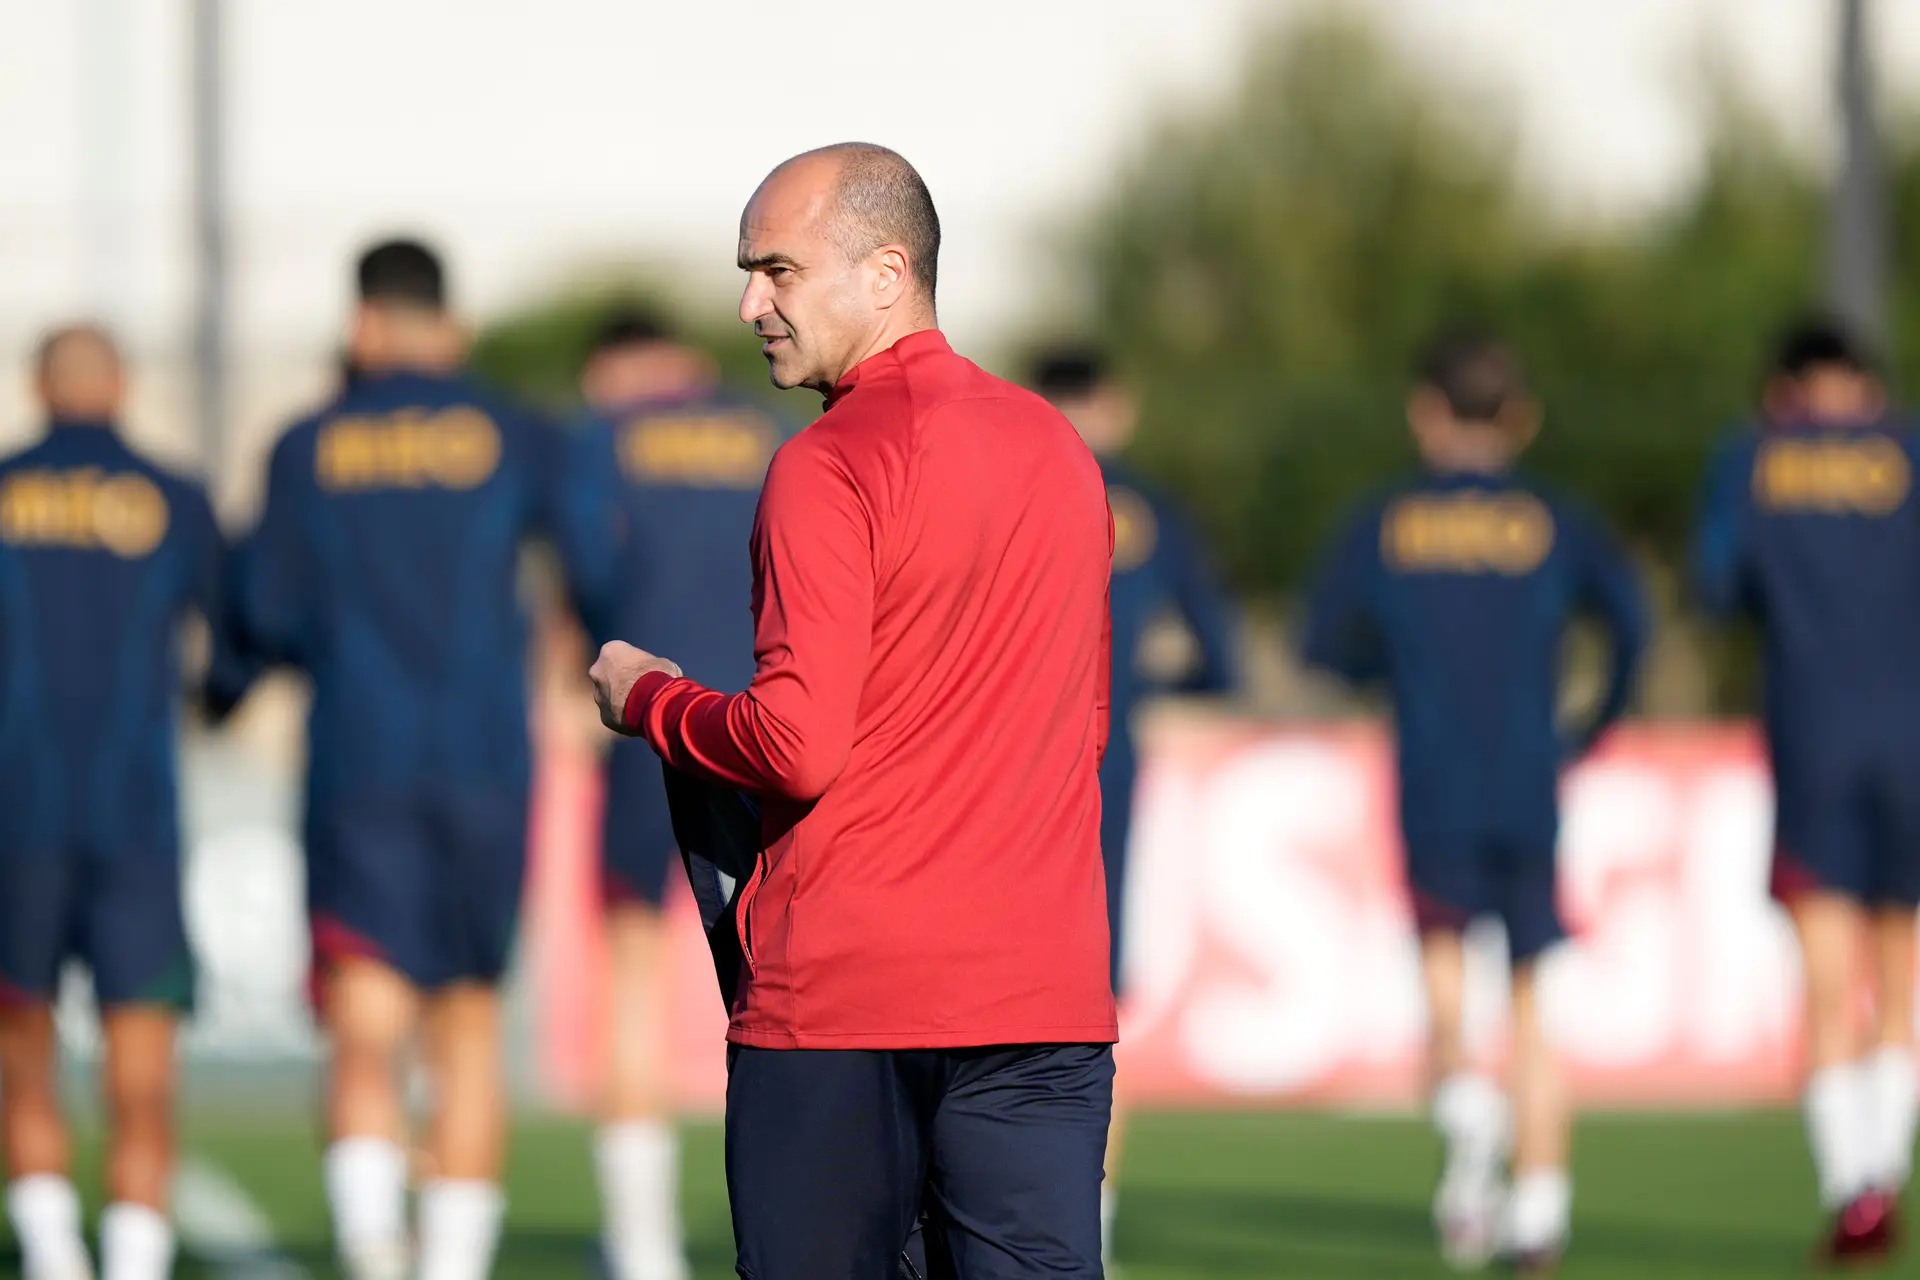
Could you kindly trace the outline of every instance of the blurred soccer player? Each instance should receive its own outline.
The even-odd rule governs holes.
[[[615,572],[607,629],[595,645],[622,636],[648,636],[679,657],[691,677],[728,692],[746,688],[754,672],[750,578],[743,563],[762,479],[782,433],[765,412],[716,394],[717,372],[707,356],[677,340],[659,317],[635,312],[612,316],[599,335],[580,379],[584,394],[611,432],[622,485],[622,561]],[[667,884],[678,865],[659,758],[645,743],[623,737],[610,749],[602,852],[610,962],[607,1071],[597,1161],[604,1203],[605,1246],[617,1280],[668,1280],[686,1275],[678,1227],[676,1153],[664,1064],[667,940],[661,908]]]
[[[1835,1217],[1827,1249],[1836,1260],[1877,1256],[1896,1242],[1898,1196],[1910,1174],[1916,1110],[1913,1029],[1916,903],[1920,902],[1920,502],[1912,494],[1917,442],[1907,420],[1889,414],[1870,361],[1842,330],[1811,322],[1785,337],[1766,393],[1766,423],[1729,443],[1711,468],[1697,541],[1696,571],[1704,603],[1723,615],[1745,614],[1764,630],[1767,735],[1777,795],[1773,891],[1792,913],[1805,965],[1806,1081],[1805,1116],[1823,1203]],[[1863,1028],[1856,1003],[1863,985],[1873,989],[1872,1018]]]
[[[425,246],[400,240],[375,247],[361,258],[349,357],[359,376],[328,408],[290,428],[273,451],[261,524],[240,555],[239,601],[250,639],[266,654],[304,669],[313,680],[305,838],[317,1005],[332,1046],[325,1180],[339,1254],[352,1276],[374,1278],[407,1274],[402,1063],[418,1028],[434,1103],[424,1142],[429,1168],[418,1204],[418,1274],[426,1280],[460,1280],[487,1275],[498,1236],[504,1117],[497,992],[513,943],[525,860],[528,772],[525,630],[516,595],[516,560],[524,539],[541,532],[555,539],[577,596],[609,552],[613,522],[594,454],[554,429],[529,419],[460,372],[465,336],[447,311],[441,264]]]
[[[1537,411],[1508,348],[1473,336],[1442,339],[1428,353],[1406,412],[1425,465],[1424,474],[1367,506],[1338,544],[1313,590],[1305,638],[1306,658],[1355,680],[1382,677],[1391,689],[1397,728],[1402,823],[1428,1002],[1433,1115],[1447,1155],[1433,1210],[1446,1253],[1457,1263],[1475,1264],[1497,1248],[1524,1269],[1551,1269],[1568,1237],[1570,1109],[1536,1002],[1537,961],[1564,933],[1555,902],[1556,791],[1561,767],[1589,749],[1626,707],[1648,622],[1631,562],[1587,515],[1510,470],[1537,427]],[[1497,918],[1505,927],[1511,962],[1511,1110],[1500,1088],[1472,1065],[1462,1040],[1463,931],[1475,917]],[[1611,670],[1596,713],[1570,733],[1558,721],[1560,653],[1569,625],[1582,610],[1597,613],[1611,633]],[[1511,1156],[1512,1187],[1503,1198],[1500,1180]]]
[[[748,690],[728,696],[682,676],[675,663],[618,642],[605,645],[591,673],[608,727],[646,739],[681,775],[755,796],[767,844],[736,908],[744,954],[732,1007],[726,1125],[727,1170],[740,1274],[766,1280],[889,1276],[921,1208],[962,1280],[1099,1276],[1099,1187],[1111,1098],[1114,1015],[1098,835],[1098,764],[1106,740],[1110,526],[1097,464],[1065,420],[1037,396],[988,375],[954,353],[934,325],[939,222],[922,178],[895,152],[853,143],[794,157],[764,180],[741,219],[738,263],[748,275],[740,316],[754,325],[776,385],[821,391],[827,412],[780,449],[770,468],[752,539],[756,669]]]
[[[155,1280],[170,1274],[174,1244],[167,1213],[173,1154],[174,1039],[177,1019],[192,1004],[193,966],[182,918],[174,764],[181,624],[193,612],[211,624],[211,657],[202,690],[210,712],[223,715],[245,690],[246,674],[229,643],[223,598],[228,556],[202,488],[159,469],[128,447],[117,432],[125,378],[115,344],[98,328],[76,327],[56,331],[40,348],[36,386],[50,423],[45,440],[0,462],[0,946],[0,1114],[8,1175],[7,1205],[29,1280],[76,1280],[90,1274],[60,1103],[53,1005],[64,961],[85,962],[102,1015],[110,1135],[100,1253],[105,1280]]]
[[[1111,698],[1114,730],[1100,772],[1102,804],[1101,845],[1105,861],[1114,989],[1123,994],[1125,886],[1137,761],[1130,720],[1140,701],[1157,693],[1214,694],[1230,692],[1237,679],[1231,612],[1183,513],[1118,460],[1133,435],[1137,409],[1127,390],[1109,375],[1103,355],[1090,349],[1062,349],[1044,353],[1035,363],[1029,384],[1062,411],[1101,461],[1116,531],[1111,586],[1113,660]],[[1195,659],[1178,679],[1158,680],[1145,669],[1143,649],[1150,627],[1169,618],[1183,624],[1194,643]],[[1117,1078],[1115,1115],[1108,1146],[1109,1176],[1102,1195],[1103,1237],[1109,1248],[1117,1199],[1112,1172],[1118,1165],[1125,1074]]]

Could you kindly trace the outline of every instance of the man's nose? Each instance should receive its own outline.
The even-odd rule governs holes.
[[[744,289],[739,308],[739,317],[743,323],[751,325],[770,311],[769,285],[756,273],[750,277]]]

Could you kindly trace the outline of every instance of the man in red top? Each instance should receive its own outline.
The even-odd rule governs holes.
[[[889,1277],[923,1198],[961,1277],[1099,1276],[1099,1196],[1116,1034],[1099,834],[1098,766],[1107,735],[1107,587],[1112,535],[1099,466],[1057,410],[955,355],[933,326],[939,223],[923,180],[898,154],[852,143],[790,159],[765,179],[741,219],[739,265],[750,274],[740,313],[761,339],[775,385],[822,391],[828,412],[776,454],[752,537],[757,671],[748,691],[728,697],[683,679],[674,663],[618,642],[604,648],[592,672],[608,725],[647,740],[670,765],[757,798],[767,847],[736,908],[746,959],[732,1013],[726,1147],[740,1274],[762,1280]]]

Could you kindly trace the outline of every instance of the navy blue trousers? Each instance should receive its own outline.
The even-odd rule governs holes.
[[[1112,1101],[1113,1049],[1105,1044],[896,1051],[731,1049],[726,1114],[726,1167],[738,1256],[737,1273],[749,1280],[899,1280],[901,1252],[924,1205],[931,1275],[969,1280],[1100,1279],[1099,1196]]]

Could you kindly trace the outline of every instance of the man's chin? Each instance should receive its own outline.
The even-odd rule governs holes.
[[[791,363],[783,363],[776,355],[767,355],[770,382],[777,388],[783,390],[791,390],[805,385],[806,378],[792,367]]]

